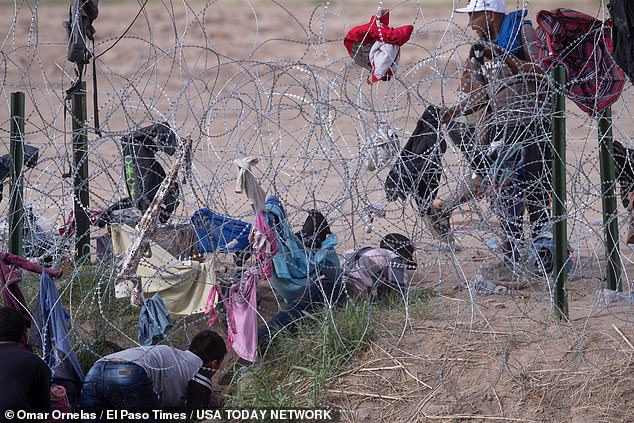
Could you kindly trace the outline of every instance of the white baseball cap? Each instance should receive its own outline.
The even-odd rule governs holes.
[[[466,13],[482,11],[488,11],[500,13],[506,13],[505,0],[470,0],[468,5],[466,7],[455,9],[455,12],[460,13]]]

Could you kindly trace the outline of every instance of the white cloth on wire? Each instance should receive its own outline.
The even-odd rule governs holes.
[[[372,75],[375,80],[380,80],[387,75],[391,77],[397,70],[400,57],[400,48],[398,45],[385,43],[384,42],[376,41],[372,46],[369,57],[372,68]]]
[[[379,125],[370,145],[369,152],[369,156],[366,163],[366,167],[370,171],[380,170],[385,167],[389,166],[393,158],[399,154],[400,150],[400,145],[398,137],[389,124],[382,122]]]
[[[246,158],[237,159],[233,161],[239,168],[235,189],[235,193],[244,193],[247,197],[251,206],[256,214],[266,210],[265,204],[266,196],[252,172],[250,167],[258,163],[258,159],[254,157],[244,157]]]

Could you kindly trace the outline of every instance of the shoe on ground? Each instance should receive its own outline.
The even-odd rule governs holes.
[[[450,221],[451,213],[449,209],[445,207],[444,203],[435,203],[430,206],[429,212],[424,218],[430,229],[433,237],[440,240],[445,241],[451,244],[455,242],[453,236],[451,229]]]

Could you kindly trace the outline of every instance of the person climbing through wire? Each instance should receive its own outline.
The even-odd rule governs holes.
[[[86,375],[80,397],[79,406],[82,410],[97,411],[108,409],[125,409],[132,412],[147,412],[152,409],[186,407],[190,410],[211,408],[212,394],[211,376],[221,365],[227,350],[224,340],[215,331],[203,330],[194,336],[187,351],[183,351],[166,345],[132,348],[108,355],[97,361]]]
[[[374,301],[391,296],[406,299],[409,282],[409,272],[417,269],[415,258],[415,248],[411,240],[402,234],[392,233],[382,238],[379,247],[366,247],[345,252],[340,258],[341,269],[324,269],[322,277],[311,285],[301,298],[290,303],[285,309],[281,310],[266,323],[258,328],[258,340],[261,345],[283,329],[292,329],[309,313],[314,313],[326,306],[336,307],[344,304],[347,299],[353,297],[364,297]],[[322,214],[318,212],[309,216],[301,232],[301,238],[307,243],[312,245],[314,241],[324,237],[330,230]]]
[[[491,197],[492,210],[500,220],[503,238],[502,247],[504,258],[488,268],[483,277],[501,282],[512,277],[521,258],[520,253],[523,236],[523,214],[528,211],[532,238],[536,237],[549,218],[550,166],[551,156],[549,140],[550,134],[550,105],[547,79],[536,63],[538,55],[535,31],[530,21],[523,19],[528,11],[524,9],[507,14],[504,0],[471,0],[466,7],[457,9],[455,13],[468,13],[470,26],[478,35],[479,41],[473,45],[461,79],[461,89],[467,97],[458,105],[442,109],[442,120],[447,123],[451,138],[455,141],[461,126],[453,120],[461,115],[468,115],[482,111],[480,143],[473,142],[476,132],[474,127],[465,127],[460,136],[470,138],[462,147],[470,146],[468,157],[475,174],[471,182],[441,207],[440,215],[448,213],[466,199],[482,194],[482,188],[486,188]]]

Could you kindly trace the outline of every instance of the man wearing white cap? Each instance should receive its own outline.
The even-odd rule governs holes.
[[[468,5],[465,7],[456,9],[455,12],[460,13],[468,13],[480,11],[488,11],[506,14],[505,0],[470,0]]]
[[[456,9],[455,13],[467,13],[469,17],[468,25],[476,32],[481,42],[474,44],[461,79],[461,90],[469,96],[458,105],[444,110],[444,120],[448,121],[460,114],[469,115],[487,106],[486,116],[488,123],[510,125],[516,126],[521,123],[530,123],[535,115],[535,96],[539,83],[545,82],[540,77],[543,73],[536,63],[538,52],[536,44],[536,34],[529,20],[524,20],[527,10],[516,11],[506,15],[505,0],[471,0],[466,7]],[[544,106],[542,101],[538,106]],[[523,105],[528,107],[517,107]]]
[[[504,259],[492,266],[496,274],[501,270],[505,273],[520,260],[519,247],[523,238],[523,213],[528,210],[531,226],[531,237],[536,237],[549,216],[550,160],[549,138],[550,134],[550,105],[547,80],[536,62],[538,55],[536,44],[536,34],[529,21],[524,19],[527,10],[515,11],[506,15],[505,0],[471,0],[466,7],[456,9],[455,13],[468,13],[470,26],[481,40],[473,45],[461,79],[461,90],[466,98],[456,106],[443,109],[443,121],[447,123],[460,115],[469,115],[479,111],[483,112],[478,126],[483,128],[480,140],[487,156],[488,165],[476,180],[489,182],[493,189],[491,197],[493,210],[500,220],[502,226]],[[455,129],[453,121],[448,127]],[[448,208],[456,206],[455,202]]]

